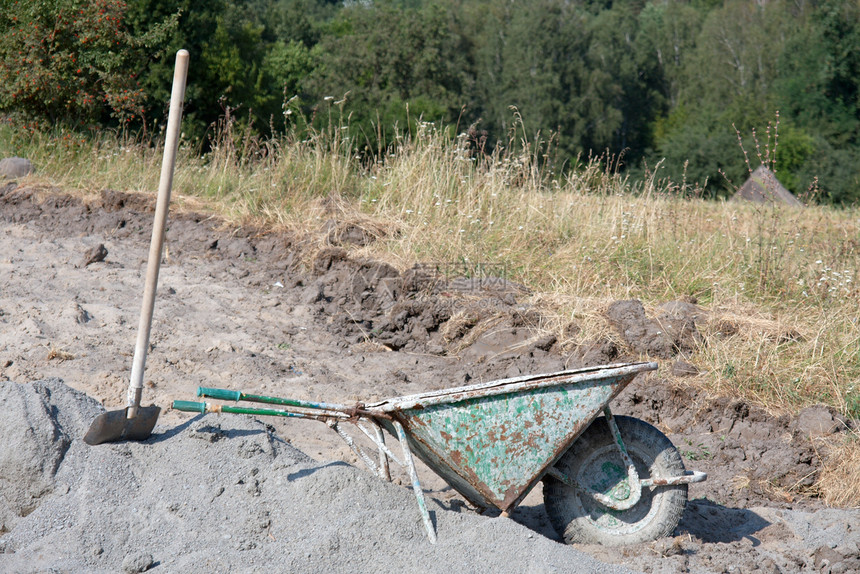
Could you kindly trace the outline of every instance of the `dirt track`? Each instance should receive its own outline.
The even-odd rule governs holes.
[[[257,393],[336,402],[365,401],[505,377],[637,359],[640,350],[660,358],[662,369],[683,368],[674,353],[695,341],[697,316],[705,311],[688,302],[668,302],[662,307],[671,337],[662,336],[636,302],[618,302],[605,311],[628,344],[589,340],[563,350],[552,335],[539,330],[540,311],[528,305],[526,288],[503,280],[478,282],[428,275],[425,268],[401,272],[385,264],[350,259],[343,247],[371,239],[360,229],[327,221],[331,246],[311,256],[295,238],[226,227],[204,216],[173,213],[170,221],[146,376],[145,400],[167,407],[173,399],[192,399],[197,386],[222,386]],[[690,503],[674,538],[626,549],[578,548],[600,559],[643,571],[742,572],[860,572],[860,511],[826,509],[816,501],[797,494],[813,483],[819,464],[814,438],[838,432],[845,423],[825,408],[807,409],[798,416],[775,419],[739,400],[703,398],[690,387],[669,387],[658,374],[637,379],[613,404],[615,412],[634,415],[661,428],[680,450],[688,467],[709,472],[709,481],[690,487]],[[113,409],[123,404],[136,332],[154,199],[108,191],[88,206],[68,196],[7,185],[0,190],[0,381],[25,383],[55,376]],[[314,459],[357,461],[339,438],[317,422],[266,422],[274,425],[279,436]],[[559,540],[547,521],[538,487],[512,517],[544,538]],[[469,514],[456,493],[426,469],[419,469],[425,488],[442,506]],[[31,518],[19,516],[6,505],[0,517],[12,540]],[[186,424],[190,416],[169,410],[161,415],[159,430]],[[15,565],[38,555],[37,546],[17,547]],[[33,507],[57,494],[49,475],[45,491],[34,498]],[[387,537],[386,523],[365,535]],[[100,261],[97,246],[104,245],[108,254]],[[566,571],[564,566],[544,566],[547,571]]]

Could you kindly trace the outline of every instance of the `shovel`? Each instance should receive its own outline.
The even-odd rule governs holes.
[[[153,405],[141,408],[144,369],[149,341],[164,238],[164,232],[171,192],[188,66],[189,52],[183,49],[177,52],[160,181],[146,275],[143,303],[132,367],[131,380],[127,396],[127,406],[124,410],[104,412],[94,420],[84,438],[85,443],[92,445],[123,440],[146,440],[151,434],[160,413],[160,407]]]

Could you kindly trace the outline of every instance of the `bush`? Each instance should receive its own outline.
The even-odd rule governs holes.
[[[124,23],[127,6],[122,0],[0,0],[0,110],[51,123],[79,127],[97,122],[121,124],[142,116],[145,96],[134,70],[140,69],[140,59],[145,57],[145,49],[154,44],[175,24],[175,17],[155,26],[145,34],[136,37],[129,33]]]

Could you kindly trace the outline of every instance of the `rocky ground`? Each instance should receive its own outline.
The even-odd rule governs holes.
[[[528,289],[496,276],[474,281],[430,264],[402,271],[383,263],[349,257],[347,247],[373,241],[374,233],[333,216],[318,227],[329,239],[320,249],[289,235],[226,226],[213,217],[171,212],[148,358],[144,400],[164,407],[152,439],[90,447],[80,440],[95,414],[123,406],[136,335],[155,197],[107,191],[88,203],[54,190],[14,183],[0,184],[0,399],[4,408],[0,476],[0,570],[14,572],[61,571],[301,571],[448,571],[457,566],[473,571],[814,572],[860,572],[860,511],[827,507],[803,493],[814,483],[826,441],[852,424],[823,406],[778,419],[738,399],[706,397],[691,384],[668,383],[660,373],[696,374],[682,357],[701,337],[696,327],[708,312],[691,301],[668,301],[651,317],[638,301],[618,301],[601,310],[617,337],[565,345],[544,329],[540,309],[528,304]],[[336,402],[373,400],[513,376],[635,360],[646,354],[660,362],[661,370],[636,379],[613,403],[613,411],[647,420],[669,435],[688,467],[708,472],[708,481],[690,486],[687,509],[673,537],[622,549],[563,545],[547,520],[539,485],[509,519],[477,513],[427,467],[418,468],[441,539],[436,547],[427,543],[405,474],[396,470],[392,486],[359,467],[353,453],[323,424],[313,421],[254,420],[232,415],[195,416],[167,409],[174,399],[193,400],[197,386],[226,387],[246,392]]]

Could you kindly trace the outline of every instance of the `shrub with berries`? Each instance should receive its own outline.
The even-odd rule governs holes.
[[[146,57],[154,55],[160,40],[165,37],[176,24],[175,17],[136,37],[132,35],[124,24],[127,6],[123,0],[0,0],[0,111],[72,127],[81,127],[95,123],[127,123],[135,119],[143,119],[145,95],[134,70],[141,70]]]

